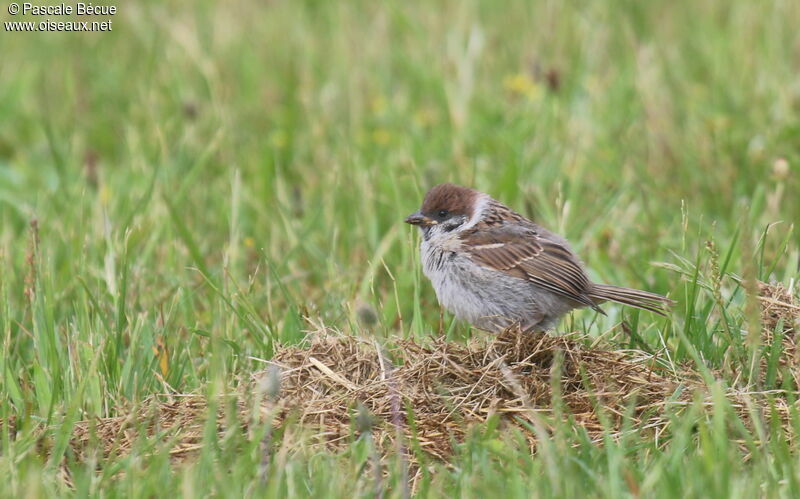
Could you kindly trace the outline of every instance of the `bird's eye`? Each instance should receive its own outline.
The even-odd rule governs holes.
[[[449,213],[449,211],[443,209],[438,212],[438,216],[442,218],[446,217]]]

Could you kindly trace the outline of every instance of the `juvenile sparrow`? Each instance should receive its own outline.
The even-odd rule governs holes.
[[[426,194],[421,209],[406,218],[405,222],[419,227],[422,234],[420,250],[424,273],[432,283],[439,302],[459,319],[464,320],[481,329],[496,332],[512,325],[518,325],[525,331],[544,331],[553,328],[560,317],[575,308],[589,307],[601,313],[600,304],[608,300],[650,311],[663,315],[672,301],[660,295],[644,291],[590,282],[583,267],[565,239],[532,222],[486,194],[453,184],[446,183],[435,186]]]

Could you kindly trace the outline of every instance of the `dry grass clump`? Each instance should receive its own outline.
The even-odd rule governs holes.
[[[569,415],[594,438],[600,438],[604,428],[602,419],[619,431],[625,411],[632,407],[632,415],[641,430],[661,431],[667,423],[662,410],[679,385],[657,369],[653,358],[642,354],[588,349],[575,337],[556,337],[545,334],[525,334],[515,330],[507,330],[489,341],[464,346],[440,340],[424,345],[408,340],[384,350],[374,342],[350,336],[324,335],[316,338],[308,347],[283,349],[273,359],[283,370],[281,398],[285,411],[298,411],[300,422],[318,427],[327,444],[334,446],[347,441],[352,433],[352,416],[360,403],[378,420],[373,430],[378,444],[387,449],[392,447],[398,431],[408,439],[412,438],[412,429],[404,421],[407,407],[412,409],[417,442],[426,453],[445,460],[452,454],[452,443],[463,439],[471,424],[483,422],[493,414],[499,414],[507,424],[520,427],[533,447],[536,438],[523,422],[539,427],[554,410],[555,399],[560,396],[563,412]],[[678,398],[685,403],[687,392]]]
[[[453,443],[462,441],[472,426],[497,414],[506,425],[519,428],[533,448],[536,438],[530,427],[549,431],[548,416],[559,410],[583,427],[593,439],[600,439],[604,428],[619,431],[626,411],[634,418],[634,429],[659,433],[668,425],[663,409],[668,403],[687,404],[691,389],[669,402],[680,383],[662,373],[653,357],[638,353],[587,349],[576,336],[559,337],[508,330],[491,339],[464,345],[438,339],[424,345],[409,339],[384,348],[377,341],[323,331],[315,335],[310,345],[285,348],[277,352],[273,362],[280,367],[280,392],[276,398],[263,393],[273,371],[259,372],[241,386],[234,411],[243,432],[253,418],[253,401],[259,406],[262,419],[278,425],[290,419],[299,421],[316,442],[333,449],[345,447],[353,437],[368,429],[378,446],[387,453],[410,444],[412,437],[425,454],[445,461],[453,454]],[[167,441],[171,457],[181,462],[201,446],[209,405],[202,395],[150,399],[126,416],[76,422],[69,445],[78,460],[90,460],[92,451],[107,456],[124,455],[146,436],[149,445]],[[230,420],[224,413],[225,401],[220,401],[216,424],[220,435],[227,431]],[[361,405],[372,415],[367,429],[354,422]],[[413,429],[406,416],[409,409],[413,414]]]
[[[189,396],[171,397],[167,400],[156,398],[149,399],[131,414],[119,417],[98,419],[78,422],[73,429],[73,437],[70,444],[73,453],[78,460],[86,460],[94,450],[91,444],[95,442],[99,443],[103,456],[126,455],[143,436],[139,433],[144,429],[145,436],[149,438],[158,437],[159,441],[169,442],[169,453],[171,458],[179,462],[191,457],[201,446],[205,419],[208,414],[208,405],[206,399],[198,394]],[[224,414],[220,411],[217,425],[221,430],[225,427]]]
[[[153,446],[167,443],[170,457],[175,461],[180,462],[192,457],[201,446],[204,427],[209,408],[206,398],[200,395],[182,395],[177,397],[173,395],[168,397],[151,397],[125,416],[100,418],[78,421],[73,425],[69,445],[72,455],[79,461],[89,461],[95,458],[128,455],[138,441],[148,440],[148,444]],[[47,428],[36,426],[32,431],[38,453],[45,458],[50,456],[54,442],[46,432]],[[16,438],[18,430],[17,419],[13,416],[7,420],[0,420],[0,429],[9,432],[11,439]],[[226,426],[224,413],[220,411],[218,415],[217,427],[222,432]]]
[[[668,428],[670,407],[680,410],[696,400],[709,409],[714,405],[707,388],[693,370],[678,372],[660,367],[655,357],[641,352],[604,350],[587,347],[578,335],[526,334],[512,328],[496,336],[464,345],[437,339],[424,344],[408,339],[384,347],[374,340],[322,331],[313,334],[310,345],[286,347],[278,351],[273,360],[274,368],[256,374],[240,385],[240,393],[230,399],[219,400],[216,425],[220,435],[227,431],[247,431],[249,421],[260,420],[280,425],[291,419],[300,422],[316,442],[333,449],[343,448],[358,434],[368,431],[384,453],[407,448],[412,441],[427,455],[446,461],[453,453],[453,443],[462,441],[472,426],[496,414],[506,426],[519,428],[532,448],[558,418],[569,418],[596,441],[607,432],[622,432],[624,414],[630,417],[627,428],[657,437]],[[92,459],[91,452],[102,452],[104,456],[124,455],[142,438],[150,444],[167,441],[172,458],[180,462],[200,447],[209,410],[206,398],[198,395],[153,397],[126,416],[77,422],[69,445],[78,460]],[[792,375],[795,386],[800,386],[797,339],[800,308],[790,289],[761,283],[759,299],[762,305],[763,343],[769,349],[779,322],[783,324],[780,366]],[[774,409],[786,427],[792,407],[782,391],[758,392],[730,388],[724,396],[749,427]],[[238,415],[237,427],[229,428],[226,407]],[[6,422],[15,434],[14,420]]]
[[[768,349],[773,345],[776,331],[782,335],[781,343],[782,351],[777,360],[781,370],[788,372],[792,379],[792,385],[796,390],[800,385],[800,352],[798,352],[798,331],[800,331],[800,305],[791,288],[788,289],[781,284],[768,284],[759,282],[759,300],[761,304],[762,342]],[[779,383],[782,383],[782,379],[778,378]],[[778,325],[782,325],[779,331]]]

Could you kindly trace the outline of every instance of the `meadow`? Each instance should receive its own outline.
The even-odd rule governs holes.
[[[1,33],[0,38],[0,422],[0,495],[9,497],[66,496],[377,496],[558,497],[797,497],[800,493],[800,419],[792,377],[798,360],[779,361],[799,324],[789,315],[766,328],[758,281],[782,286],[796,297],[800,258],[800,169],[800,3],[795,1],[631,0],[380,2],[203,0],[118,3],[111,33]],[[127,452],[105,452],[101,439],[92,437],[79,454],[70,443],[77,423],[129,415],[157,395],[199,394],[209,400],[235,390],[285,348],[305,348],[325,330],[390,345],[403,341],[487,342],[490,338],[442,312],[419,264],[417,231],[402,223],[431,186],[448,180],[482,190],[569,239],[595,280],[667,294],[677,302],[668,318],[608,304],[605,316],[578,310],[562,321],[553,335],[579,331],[588,347],[652,355],[666,373],[697,372],[714,403],[670,415],[669,431],[657,439],[642,431],[608,432],[598,443],[557,410],[549,416],[553,429],[533,453],[518,430],[499,428],[495,420],[469,427],[447,460],[430,459],[410,485],[401,452],[376,457],[375,445],[355,431],[343,450],[310,444],[314,431],[299,424],[219,434],[210,417],[192,459],[175,464],[168,441],[142,433]],[[734,389],[762,400],[742,414],[722,394]],[[414,407],[403,407],[408,424],[414,424]],[[774,410],[779,401],[790,409],[780,417]]]

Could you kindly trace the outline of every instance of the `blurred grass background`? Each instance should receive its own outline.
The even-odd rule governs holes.
[[[665,348],[679,363],[693,351],[736,379],[742,340],[721,334],[730,323],[735,331],[754,328],[746,294],[727,274],[788,283],[798,275],[798,237],[791,224],[800,219],[798,167],[800,155],[800,2],[711,1],[353,2],[233,0],[229,1],[119,3],[111,33],[1,33],[0,44],[0,323],[2,335],[0,416],[16,416],[33,423],[119,414],[151,394],[231,384],[234,374],[258,370],[279,344],[297,343],[320,326],[382,337],[439,335],[460,340],[473,333],[441,313],[417,262],[416,234],[401,222],[433,184],[451,180],[483,190],[571,240],[596,280],[667,293],[679,302],[669,321],[608,305],[609,318],[579,311],[558,329],[579,329],[649,351]],[[1,459],[23,484],[56,473],[5,436]],[[448,474],[467,496],[495,463],[464,478]],[[123,481],[122,490],[143,492],[160,483],[145,472],[146,481]],[[732,480],[741,461],[733,447],[717,456],[731,461],[722,475]],[[535,462],[517,485],[527,495],[540,467],[556,464]],[[630,485],[623,471],[597,470],[613,487]],[[647,490],[668,476],[658,457],[636,469],[660,473]],[[750,471],[783,484],[787,476],[756,464]],[[299,474],[307,493],[332,478],[317,469],[319,482]],[[211,477],[198,493],[220,493],[228,483]],[[691,476],[699,493],[707,486],[700,469]],[[624,319],[634,329],[631,339],[616,326]],[[168,480],[175,488],[187,487],[180,475]]]

